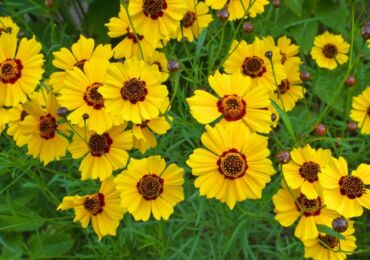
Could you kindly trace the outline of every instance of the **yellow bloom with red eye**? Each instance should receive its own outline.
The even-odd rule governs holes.
[[[132,129],[133,133],[134,141],[134,147],[140,150],[140,152],[144,154],[148,149],[156,146],[157,142],[156,138],[154,134],[162,135],[166,133],[171,127],[164,115],[154,119],[145,121],[140,124],[133,125]]]
[[[224,9],[228,11],[229,15],[229,20],[233,20],[240,19],[246,17],[251,17],[253,18],[260,14],[264,12],[264,7],[270,2],[267,0],[206,0],[206,4],[217,10]]]
[[[150,36],[154,40],[161,40],[173,35],[176,31],[179,26],[180,26],[179,22],[183,17],[186,12],[186,6],[183,0],[130,0],[128,7],[129,13],[131,17],[133,25],[137,33],[141,35],[146,35]]]
[[[203,124],[207,124],[212,122],[221,117],[223,123],[234,122],[243,122],[250,130],[264,133],[268,133],[271,129],[272,122],[271,115],[271,111],[266,109],[270,104],[270,90],[267,88],[257,88],[252,85],[249,77],[244,77],[239,72],[231,75],[223,74],[217,71],[213,76],[209,76],[208,80],[212,89],[216,92],[217,97],[203,90],[196,90],[194,96],[186,100],[190,106],[190,112],[197,121]]]
[[[35,36],[31,39],[22,38],[21,40],[18,40],[17,36],[13,34],[3,34],[0,38],[0,94],[2,102],[5,106],[16,106],[20,103],[25,103],[27,100],[27,95],[31,95],[34,91],[38,84],[44,71],[42,67],[43,65],[43,56],[41,53],[41,44],[35,40]]]
[[[332,70],[336,68],[338,64],[343,64],[347,62],[348,58],[347,54],[351,46],[343,39],[342,35],[335,35],[330,33],[326,31],[322,35],[316,36],[314,41],[314,45],[311,51],[311,56],[316,62],[318,66],[322,68],[326,68]]]
[[[109,20],[109,23],[105,24],[109,31],[108,32],[109,37],[113,38],[122,37],[126,37],[116,45],[113,49],[114,54],[114,58],[119,59],[124,57],[129,58],[133,56],[141,58],[141,52],[142,50],[144,58],[153,53],[155,49],[161,47],[160,41],[155,39],[151,38],[151,34],[138,34],[136,38],[135,35],[130,25],[128,16],[122,4],[120,7],[119,17],[114,17]],[[140,51],[139,43],[140,43],[141,49]]]
[[[205,3],[192,0],[185,0],[186,5],[187,7],[187,11],[180,22],[180,26],[175,34],[176,39],[179,41],[185,38],[191,43],[194,39],[194,38],[198,38],[202,32],[209,24],[213,20],[212,16],[209,12],[209,8]]]
[[[240,73],[245,76],[251,78],[253,86],[260,88],[267,88],[274,91],[276,87],[274,75],[275,74],[277,84],[280,84],[282,80],[286,78],[287,76],[283,66],[281,63],[282,56],[278,47],[272,47],[266,39],[260,39],[256,38],[254,42],[248,45],[244,40],[240,42],[234,41],[230,51],[230,55],[227,59],[224,64],[225,71],[230,74],[235,73]],[[271,52],[272,56],[270,61],[265,55],[267,52]],[[271,62],[274,66],[274,72],[272,69]]]
[[[319,181],[322,175],[322,172],[328,164],[331,158],[331,151],[327,149],[322,149],[320,148],[316,150],[312,148],[308,143],[306,146],[293,149],[290,153],[291,157],[291,161],[287,164],[284,164],[282,168],[283,174],[289,187],[293,189],[297,189],[300,188],[302,193],[309,199],[314,199],[319,196],[321,191],[321,187]]]
[[[168,66],[168,62],[166,56],[163,52],[155,51],[149,56],[144,57],[145,62],[151,65],[156,65],[161,73],[162,74],[162,78],[161,81],[163,82],[167,80],[169,76],[169,74],[167,66]]]
[[[297,101],[303,98],[306,91],[302,86],[302,81],[300,78],[299,65],[293,60],[287,60],[284,64],[284,68],[288,77],[280,82],[278,89],[274,91],[271,97],[279,106],[282,109],[286,111],[290,111],[294,108]]]
[[[19,31],[19,27],[17,25],[11,18],[12,17],[4,16],[2,17],[0,17],[0,36],[4,34],[11,34],[17,36]]]
[[[281,61],[282,64],[285,64],[285,62],[295,62],[298,67],[302,62],[301,58],[299,56],[299,46],[295,44],[292,43],[291,39],[284,35],[278,39],[276,45],[274,38],[271,36],[265,37],[264,39],[266,42],[270,47],[271,48],[278,47],[282,58]]]
[[[120,194],[116,189],[114,182],[114,177],[110,177],[102,182],[99,192],[90,195],[80,196],[68,196],[64,197],[62,202],[57,209],[60,210],[74,209],[75,215],[74,222],[80,222],[83,228],[86,228],[91,220],[94,231],[97,234],[100,241],[104,236],[109,235],[116,236],[116,230],[126,210],[125,208],[121,207]]]
[[[334,259],[338,260],[342,260],[346,259],[348,255],[350,255],[355,251],[356,247],[356,239],[353,234],[354,230],[352,222],[350,222],[347,230],[341,233],[344,237],[344,239],[340,239],[336,237],[321,232],[317,238],[303,241],[304,245],[305,255],[304,253],[305,258],[311,258],[315,260],[330,260]]]
[[[126,59],[125,64],[119,63],[114,63],[110,65],[106,81],[100,92],[104,97],[107,111],[113,114],[120,115],[124,121],[131,121],[136,124],[141,124],[143,121],[157,118],[161,112],[163,113],[169,104],[167,87],[162,84],[163,76],[159,70],[157,65],[150,65],[136,58]]]
[[[28,150],[28,154],[32,155],[35,158],[39,157],[39,158],[45,165],[52,161],[60,159],[65,153],[69,144],[68,140],[63,136],[68,134],[68,126],[64,123],[60,124],[58,121],[60,119],[56,112],[59,107],[59,105],[54,94],[44,92],[46,105],[45,109],[37,99],[33,99],[31,102],[25,103],[23,107],[25,112],[28,114],[23,121],[19,123],[22,135],[29,136],[27,144]]]
[[[218,124],[214,127],[206,126],[206,132],[202,135],[201,140],[206,149],[202,148],[195,149],[188,159],[186,163],[192,170],[192,174],[196,176],[195,187],[199,188],[200,195],[210,198],[215,198],[227,204],[230,209],[233,209],[236,203],[248,199],[256,199],[261,198],[263,189],[270,180],[275,171],[270,160],[267,158],[270,153],[267,146],[267,138],[256,133],[252,133],[241,123],[233,124]]]
[[[82,158],[79,169],[81,173],[81,178],[82,180],[99,178],[102,181],[111,176],[113,171],[125,167],[127,163],[129,156],[127,151],[131,149],[133,144],[133,139],[131,131],[124,131],[126,125],[115,127],[101,134],[91,131],[86,131],[86,139],[84,129],[76,129],[77,134],[74,134],[72,144],[68,147],[72,155],[72,158],[77,159]]]
[[[370,164],[360,164],[356,170],[352,171],[351,175],[348,174],[348,168],[346,160],[342,157],[338,159],[333,158],[324,170],[320,179],[320,183],[323,189],[323,195],[328,207],[335,210],[347,218],[361,216],[363,213],[363,207],[370,209],[370,191],[367,187],[370,183]]]
[[[184,170],[175,164],[171,164],[167,166],[165,160],[158,156],[151,156],[140,160],[131,159],[127,169],[118,175],[115,180],[118,190],[121,194],[122,207],[127,208],[129,212],[133,215],[136,221],[140,220],[147,221],[151,215],[158,220],[162,219],[167,220],[173,212],[176,205],[185,198],[183,189],[184,177],[183,179]]]
[[[81,34],[79,40],[71,46],[71,50],[64,47],[59,50],[53,53],[54,58],[52,62],[54,66],[63,71],[58,71],[53,73],[50,78],[50,83],[53,87],[53,91],[57,92],[64,87],[64,80],[66,75],[66,71],[71,70],[76,67],[83,70],[85,61],[86,62],[94,59],[109,60],[113,55],[110,44],[104,45],[100,44],[95,47],[95,41],[91,38],[87,38],[82,35]]]
[[[369,86],[359,95],[353,98],[352,104],[352,108],[350,114],[351,119],[358,123],[357,124],[358,128],[360,128],[362,134],[370,134],[370,86]]]
[[[300,190],[295,190],[289,191],[286,187],[282,187],[273,197],[273,202],[275,206],[275,211],[276,215],[275,218],[282,226],[287,227],[293,225],[296,220],[299,219],[295,230],[295,236],[301,240],[314,239],[319,236],[319,232],[316,225],[322,224],[320,225],[330,226],[333,220],[341,215],[333,210],[325,208],[325,201],[321,196],[317,196],[314,198],[309,199]]]
[[[114,126],[116,126],[124,123],[121,117],[107,112],[105,106],[105,100],[100,91],[104,84],[107,74],[109,63],[107,60],[94,59],[85,63],[83,71],[76,67],[71,70],[67,71],[64,83],[65,87],[59,91],[58,101],[60,102],[61,106],[65,107],[71,112],[67,117],[71,122],[71,123],[83,128],[86,121],[87,129],[101,134]],[[83,116],[85,114],[89,115],[88,119],[84,121]]]

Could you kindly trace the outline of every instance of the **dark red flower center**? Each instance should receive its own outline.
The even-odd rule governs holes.
[[[286,78],[284,81],[283,79],[279,85],[278,84],[279,91],[275,90],[275,93],[285,94],[290,88],[290,84],[288,80]]]
[[[56,119],[50,114],[46,114],[48,115],[42,116],[40,117],[39,126],[40,134],[41,138],[45,139],[47,140],[55,137],[55,132],[56,134],[57,128]]]
[[[284,64],[286,62],[287,58],[287,57],[286,53],[280,52],[281,56],[282,56],[281,63]]]
[[[149,17],[154,20],[158,19],[158,18],[163,16],[165,8],[166,10],[167,8],[167,2],[164,0],[144,0],[143,3],[142,9],[145,16]]]
[[[87,105],[92,106],[93,106],[94,109],[99,110],[104,107],[104,99],[102,95],[98,92],[98,88],[104,85],[101,83],[96,82],[91,85],[87,87],[83,98],[87,104]]]
[[[108,153],[113,142],[108,133],[101,134],[103,135],[93,134],[90,138],[88,144],[91,155],[96,157],[100,157],[105,154]]]
[[[144,175],[139,181],[136,186],[137,186],[138,192],[142,195],[145,200],[154,200],[163,193],[163,188],[164,180],[155,174],[147,174],[149,175]]]
[[[84,205],[84,208],[88,211],[94,216],[95,216],[103,212],[103,208],[105,205],[104,194],[100,193],[98,193],[87,197],[83,205]]]
[[[233,94],[231,95],[226,95],[217,102],[218,111],[224,115],[225,120],[230,121],[236,121],[244,117],[246,113],[246,102],[240,97],[237,95]]]
[[[341,194],[346,196],[351,199],[353,199],[361,197],[366,191],[365,186],[362,180],[359,178],[355,176],[342,176],[339,182]]]
[[[146,88],[146,84],[145,81],[140,80],[136,78],[133,78],[129,80],[124,82],[123,86],[120,91],[121,95],[124,100],[129,100],[132,104],[136,104],[139,101],[144,101],[146,96],[148,92]]]
[[[245,155],[234,148],[231,149],[227,151],[226,151],[221,155],[217,161],[218,168],[219,172],[225,176],[225,178],[230,179],[234,179],[239,178],[245,175],[245,173],[248,168],[246,157]]]
[[[8,59],[0,63],[0,78],[2,82],[6,84],[7,83],[13,84],[21,77],[22,73],[23,66],[20,59]]]
[[[266,66],[265,68],[263,59],[256,56],[251,56],[253,57],[246,57],[243,63],[242,67],[242,71],[244,75],[247,75],[253,78],[257,77],[261,77],[266,71]]]
[[[325,57],[329,58],[333,58],[338,54],[338,50],[336,46],[332,44],[327,44],[323,47],[322,52],[323,53]]]
[[[301,193],[299,197],[297,199],[296,206],[298,211],[301,211],[301,207],[304,215],[307,216],[315,216],[319,215],[321,210],[322,202],[320,197],[318,197],[315,199],[307,199],[307,197],[303,194]],[[297,205],[297,201],[299,203],[300,207]]]
[[[367,116],[370,117],[370,104],[367,109]]]
[[[196,19],[196,16],[194,12],[188,11],[184,16],[180,22],[181,26],[186,28],[191,27],[194,23]]]
[[[334,248],[335,247],[339,244],[339,239],[333,236],[327,235],[319,235],[318,240],[319,238],[320,243],[324,245],[324,247]]]
[[[6,33],[11,33],[12,32],[12,28],[10,27],[2,27],[4,28],[0,28],[0,37],[4,31],[5,34]]]
[[[317,163],[309,161],[310,162],[306,162],[300,167],[299,172],[302,178],[303,178],[309,182],[312,183],[316,181],[318,181],[318,174],[320,171],[320,167]]]
[[[24,121],[25,117],[29,114],[24,110],[23,109],[20,115],[20,121]]]
[[[130,29],[131,28],[127,27],[127,38],[131,40],[136,44],[137,43],[137,39],[140,41],[141,41],[145,38],[143,37],[145,36],[137,34],[137,38],[136,40],[135,34],[131,32],[130,33]]]

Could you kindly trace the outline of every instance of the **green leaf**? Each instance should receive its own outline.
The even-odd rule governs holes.
[[[31,258],[45,258],[61,256],[68,252],[72,248],[74,241],[69,234],[63,233],[46,233],[44,234],[35,234],[29,239],[28,243],[29,251]]]
[[[0,237],[0,243],[2,250],[0,257],[0,260],[4,260],[13,259],[11,260],[21,259],[22,253],[22,247],[23,239],[21,234],[17,233],[8,233],[1,236]]]
[[[286,112],[282,110],[279,106],[275,101],[271,100],[272,104],[279,113],[280,117],[282,120],[284,125],[292,138],[292,139],[296,141],[296,138],[294,130],[292,125]]]
[[[319,232],[325,233],[329,235],[337,238],[343,240],[345,240],[345,237],[341,234],[337,232],[331,228],[327,226],[319,224],[317,225],[316,225],[318,229]]]
[[[300,0],[285,0],[284,3],[293,13],[299,17],[303,16],[302,15],[302,10],[303,10],[302,6],[304,1]]]

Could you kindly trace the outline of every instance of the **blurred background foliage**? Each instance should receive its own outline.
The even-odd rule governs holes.
[[[233,211],[217,201],[203,199],[193,185],[193,179],[184,162],[194,148],[200,146],[200,136],[204,129],[190,115],[185,100],[196,89],[207,85],[207,76],[220,68],[234,38],[252,41],[255,37],[288,35],[300,46],[303,68],[312,74],[312,79],[306,86],[310,94],[289,114],[295,131],[302,140],[314,142],[314,146],[328,147],[332,149],[335,156],[342,155],[348,159],[350,167],[354,168],[361,162],[370,163],[369,137],[347,132],[346,127],[352,96],[357,95],[370,83],[370,52],[364,45],[359,30],[369,16],[370,2],[365,0],[353,1],[355,6],[354,71],[358,83],[355,88],[345,89],[338,99],[332,100],[333,93],[343,79],[346,69],[346,65],[334,71],[319,70],[310,58],[309,53],[316,35],[326,30],[342,34],[348,42],[351,38],[351,1],[341,0],[283,0],[280,8],[268,6],[265,12],[252,21],[255,31],[249,35],[241,29],[242,21],[232,23],[220,21],[214,14],[214,21],[195,43],[172,42],[163,50],[169,59],[178,59],[182,65],[181,73],[172,76],[167,85],[171,92],[174,81],[179,80],[181,86],[171,110],[174,120],[171,131],[160,139],[157,147],[148,151],[146,155],[160,154],[170,162],[175,162],[186,169],[185,200],[176,207],[174,215],[166,222],[161,221],[135,222],[127,213],[117,231],[117,237],[105,237],[100,244],[91,228],[83,229],[77,224],[72,222],[74,212],[62,213],[55,211],[64,195],[96,193],[98,181],[80,181],[79,162],[67,157],[46,167],[26,154],[26,148],[19,149],[8,136],[2,135],[0,139],[0,259],[19,259],[23,258],[42,259],[58,258],[77,259],[161,258],[172,259],[220,259],[226,257],[233,259],[272,259],[303,258],[303,245],[293,236],[294,228],[282,228],[275,220],[271,198],[280,186],[281,178],[279,172],[264,191],[263,198],[257,201],[246,201],[238,204]],[[42,44],[46,60],[45,79],[55,70],[52,66],[52,52],[64,47],[69,48],[81,34],[94,38],[98,43],[118,43],[108,38],[105,26],[111,16],[118,16],[119,0],[1,0],[0,5],[0,16],[9,15],[20,27],[26,38],[35,35]],[[356,234],[359,250],[351,259],[370,259],[370,215],[368,211],[356,221]],[[310,137],[311,125],[328,103],[331,109],[323,121],[329,130],[326,137]],[[278,169],[274,156],[279,149],[274,138],[279,138],[280,142],[289,147],[291,140],[286,130],[282,126],[273,132],[270,139],[271,157]],[[132,157],[142,157],[136,150]]]

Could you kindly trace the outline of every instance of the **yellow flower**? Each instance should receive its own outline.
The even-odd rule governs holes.
[[[285,62],[295,62],[298,67],[302,62],[301,58],[299,56],[299,46],[292,43],[291,39],[284,35],[278,39],[276,46],[275,44],[274,37],[270,36],[264,38],[266,42],[270,47],[271,48],[278,47],[282,58],[281,61],[282,64],[285,64]]]
[[[291,111],[295,106],[295,104],[298,100],[303,99],[306,89],[301,86],[302,82],[300,78],[299,65],[295,61],[291,60],[287,60],[284,64],[284,68],[288,77],[280,82],[278,89],[279,90],[275,90],[271,97],[279,106],[282,109],[286,111]]]
[[[312,148],[308,143],[305,147],[301,148],[296,148],[291,151],[291,160],[288,164],[284,164],[282,168],[283,174],[286,180],[289,187],[293,189],[301,188],[301,192],[309,199],[313,199],[317,198],[320,193],[321,188],[318,180],[322,177],[322,172],[328,164],[331,157],[331,151],[327,149],[321,149],[316,150]]]
[[[159,40],[153,39],[150,34],[142,35],[137,35],[137,39],[130,25],[128,16],[122,4],[120,7],[119,17],[114,17],[109,20],[109,23],[105,24],[109,31],[108,32],[109,37],[114,38],[124,36],[125,38],[116,45],[113,50],[114,54],[114,58],[119,59],[124,57],[129,58],[133,56],[141,58],[141,53],[139,45],[137,41],[138,40],[140,41],[141,49],[143,53],[144,58],[152,54],[155,49],[161,47]]]
[[[158,68],[162,75],[162,77],[161,81],[163,82],[167,80],[169,76],[169,73],[167,68],[168,64],[168,62],[165,54],[161,52],[157,51],[155,51],[149,56],[144,57],[145,62],[146,62],[151,65],[155,64]]]
[[[65,88],[60,89],[58,100],[62,106],[66,107],[71,112],[68,117],[72,124],[76,124],[80,127],[84,127],[84,122],[83,115],[86,114],[90,116],[86,121],[87,129],[96,132],[97,134],[101,134],[107,130],[124,122],[120,116],[114,115],[106,111],[104,97],[100,94],[100,90],[104,85],[104,83],[107,73],[109,62],[105,60],[94,59],[85,63],[83,71],[76,67],[68,71],[64,81]]]
[[[248,44],[244,41],[239,42],[235,41],[233,43],[230,51],[230,55],[227,59],[224,64],[225,71],[230,74],[239,72],[246,76],[250,77],[252,80],[252,85],[261,88],[268,88],[271,90],[275,90],[276,86],[271,63],[273,63],[277,84],[280,84],[282,80],[286,78],[286,74],[283,66],[281,62],[282,57],[279,49],[270,45],[266,39],[263,40],[256,38],[252,44]],[[268,51],[272,51],[272,57],[271,61],[265,56]]]
[[[210,6],[214,9],[218,10],[222,9],[226,9],[229,13],[229,20],[234,20],[243,18],[248,16],[253,18],[257,16],[257,14],[263,13],[264,11],[264,6],[268,4],[270,2],[267,0],[206,0],[206,4]]]
[[[158,220],[162,219],[168,220],[169,216],[173,213],[175,205],[184,199],[183,185],[184,181],[183,175],[184,171],[175,164],[170,164],[167,168],[165,160],[158,156],[152,156],[141,160],[131,159],[127,169],[117,176],[115,182],[118,190],[121,194],[122,207],[127,208],[129,212],[133,215],[136,221],[140,220],[147,221],[151,214]]]
[[[63,198],[63,202],[58,206],[57,210],[65,210],[73,208],[75,212],[75,217],[73,221],[75,222],[79,221],[84,229],[86,228],[91,220],[94,231],[98,235],[98,239],[101,240],[103,236],[109,235],[116,236],[116,230],[126,210],[121,207],[120,193],[116,189],[114,182],[114,177],[111,177],[102,182],[99,192],[94,194],[82,196],[67,196]]]
[[[168,91],[165,85],[161,85],[163,79],[163,75],[158,69],[158,65],[150,65],[136,58],[127,59],[124,64],[116,63],[111,64],[108,73],[107,79],[103,87],[99,91],[106,99],[106,105],[107,111],[121,116],[124,121],[131,121],[136,124],[141,124],[143,121],[153,119],[158,117],[160,113],[165,111],[169,102],[168,97]]]
[[[28,116],[25,117],[23,121],[19,123],[22,135],[30,136],[27,142],[28,150],[28,154],[32,155],[35,158],[39,157],[44,164],[45,165],[54,160],[58,160],[65,155],[69,142],[62,134],[66,135],[68,131],[67,125],[58,123],[59,117],[56,112],[59,107],[59,105],[54,94],[44,92],[46,105],[45,109],[36,97],[30,102],[25,103],[23,107]]]
[[[180,22],[180,26],[175,34],[178,41],[179,41],[185,38],[191,43],[194,39],[194,38],[198,38],[202,32],[209,24],[213,20],[212,16],[209,12],[209,8],[205,3],[192,0],[185,0],[187,7],[187,11]]]
[[[11,34],[17,36],[18,32],[19,32],[19,28],[16,23],[15,24],[11,18],[11,17],[6,16],[4,17],[0,17],[0,36],[3,34]]]
[[[189,167],[192,168],[192,174],[197,176],[194,184],[200,191],[200,195],[210,198],[215,198],[227,204],[230,209],[234,208],[236,202],[243,201],[247,199],[256,199],[261,198],[263,188],[269,182],[271,177],[275,172],[271,162],[267,157],[270,153],[267,147],[267,138],[251,132],[241,123],[233,124],[218,124],[214,127],[206,126],[206,131],[201,138],[202,142],[206,149],[202,148],[195,149],[186,162]]]
[[[58,51],[53,53],[54,58],[53,65],[57,68],[64,71],[58,71],[53,73],[50,78],[50,83],[52,86],[54,91],[57,92],[64,87],[64,80],[66,75],[66,71],[71,70],[75,67],[80,68],[82,71],[84,68],[84,63],[91,60],[96,59],[108,60],[112,57],[112,53],[111,46],[108,44],[104,45],[100,44],[95,47],[94,39],[86,38],[81,34],[79,40],[71,46],[71,50],[64,47]]]
[[[17,36],[13,34],[3,34],[0,38],[0,96],[3,103],[7,106],[16,106],[20,103],[25,103],[27,100],[27,96],[33,93],[42,76],[43,71],[43,55],[40,53],[41,49],[41,44],[36,41],[34,36],[31,40],[23,38],[18,42]]]
[[[126,166],[129,157],[127,150],[131,149],[133,144],[133,140],[131,131],[124,131],[126,125],[114,127],[100,135],[95,132],[89,131],[86,132],[86,141],[85,138],[85,131],[82,129],[77,129],[72,142],[69,148],[73,158],[76,159],[83,157],[79,169],[81,173],[81,178],[82,180],[99,178],[102,181],[111,176],[113,171]]]
[[[370,39],[367,40],[368,48],[370,48]]]
[[[370,184],[370,164],[360,164],[356,170],[352,171],[351,175],[348,175],[348,168],[346,160],[342,157],[338,159],[333,158],[323,172],[320,178],[320,183],[323,188],[323,192],[324,198],[327,204],[327,207],[335,210],[347,218],[361,216],[363,212],[363,207],[370,209],[370,190],[365,187]]]
[[[343,64],[347,62],[348,58],[347,54],[349,50],[350,46],[343,38],[342,35],[335,35],[330,33],[326,31],[326,32],[320,35],[315,37],[314,43],[314,47],[312,48],[311,53],[312,58],[316,61],[317,65],[322,68],[326,68],[332,70],[336,68],[337,64]]]
[[[305,258],[312,258],[315,260],[343,260],[347,258],[347,255],[351,255],[356,248],[356,238],[352,235],[354,231],[353,224],[349,221],[349,227],[345,232],[341,233],[345,239],[341,240],[333,236],[321,232],[317,238],[303,241],[305,249]]]
[[[363,91],[360,95],[353,98],[352,107],[350,114],[351,119],[352,119],[357,122],[357,126],[361,129],[361,133],[364,134],[370,134],[370,86]]]
[[[150,35],[151,39],[156,40],[165,39],[165,38],[174,34],[179,26],[180,26],[179,22],[183,17],[186,11],[186,6],[183,0],[130,0],[128,8],[134,27],[137,33],[141,35]]]
[[[134,147],[138,148],[143,155],[148,149],[156,146],[157,142],[156,138],[153,133],[153,132],[159,135],[165,134],[171,127],[164,116],[160,116],[160,117],[150,120],[145,121],[140,124],[133,125],[132,129],[134,138]]]
[[[269,96],[271,92],[266,88],[256,88],[252,86],[250,78],[242,76],[239,72],[231,75],[223,74],[217,71],[214,75],[208,78],[211,88],[217,93],[217,98],[204,90],[196,90],[195,95],[187,100],[190,106],[190,110],[194,118],[199,122],[203,124],[207,124],[212,122],[222,116],[222,122],[242,122],[251,130],[259,132],[268,133],[271,129],[272,122],[271,117],[271,111],[266,109],[270,104]]]
[[[299,217],[299,220],[295,229],[295,236],[301,240],[313,239],[319,236],[319,233],[316,225],[321,224],[321,225],[330,226],[333,220],[341,215],[332,210],[325,208],[325,204],[322,197],[316,196],[315,198],[309,199],[298,190],[292,190],[291,193],[284,187],[273,196],[273,202],[275,206],[275,211],[276,215],[275,218],[282,226],[287,227],[291,226]]]

